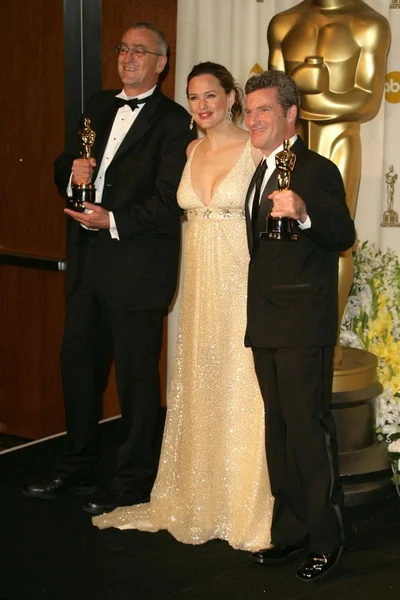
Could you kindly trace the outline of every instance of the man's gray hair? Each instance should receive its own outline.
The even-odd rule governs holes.
[[[151,31],[156,34],[157,38],[157,50],[160,55],[166,56],[168,51],[168,44],[164,32],[159,28],[153,24],[145,21],[140,21],[142,22],[137,22],[129,26],[129,29],[145,29]]]
[[[286,115],[289,108],[293,105],[297,107],[297,122],[299,118],[301,103],[301,94],[299,88],[291,77],[282,71],[276,70],[263,71],[258,75],[253,76],[246,82],[245,89],[245,94],[247,95],[258,90],[271,88],[276,89],[278,103],[282,106],[283,114]]]

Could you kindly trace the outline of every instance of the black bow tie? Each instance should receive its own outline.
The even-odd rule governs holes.
[[[142,104],[146,102],[147,98],[140,99],[136,98],[129,99],[129,100],[118,97],[115,97],[115,102],[117,107],[120,108],[123,106],[127,105],[130,107],[132,111],[136,109],[139,105],[140,104]]]

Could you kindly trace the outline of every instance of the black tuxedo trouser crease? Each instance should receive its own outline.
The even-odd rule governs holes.
[[[271,529],[272,541],[295,546],[308,536],[310,550],[317,553],[325,553],[333,551],[344,543],[343,505],[344,501],[339,479],[335,422],[330,407],[332,391],[332,370],[334,346],[320,347],[308,347],[266,348],[253,348],[256,370],[265,404],[267,458],[272,492],[275,498],[273,519]]]
[[[159,424],[160,386],[158,365],[162,340],[162,323],[166,308],[138,311],[127,311],[113,310],[99,293],[92,266],[95,259],[97,244],[96,239],[82,235],[79,285],[67,297],[67,306],[64,331],[60,357],[66,418],[68,450],[56,460],[55,472],[59,476],[85,475],[90,473],[99,456],[98,439],[98,422],[101,417],[103,396],[113,355],[115,359],[116,379],[121,410],[122,430],[122,442],[117,452],[116,479],[122,487],[129,488],[136,482],[154,480],[158,458],[155,454]]]

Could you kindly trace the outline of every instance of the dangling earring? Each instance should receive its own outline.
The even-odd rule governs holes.
[[[189,126],[189,129],[192,130],[194,125],[194,120],[192,116]]]
[[[233,119],[232,106],[229,106],[228,109],[226,117],[226,120],[228,124],[231,124]]]

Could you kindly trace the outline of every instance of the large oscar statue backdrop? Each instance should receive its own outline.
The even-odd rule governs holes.
[[[335,356],[333,400],[338,428],[341,474],[346,476],[346,496],[349,503],[360,502],[377,494],[390,482],[386,445],[393,433],[400,430],[400,240],[399,231],[400,185],[397,181],[400,164],[398,156],[398,132],[400,125],[400,0],[303,0],[226,0],[216,3],[212,0],[178,0],[178,21],[176,99],[186,107],[185,79],[193,64],[205,60],[214,60],[227,66],[242,86],[250,74],[269,68],[284,70],[294,78],[302,91],[303,99],[300,133],[310,148],[328,157],[336,163],[343,176],[349,209],[355,218],[358,240],[355,248],[341,256],[339,276],[340,283],[339,298],[341,324]],[[174,326],[180,297],[171,315],[170,331],[174,332]],[[175,339],[171,334],[168,354],[172,358]]]

